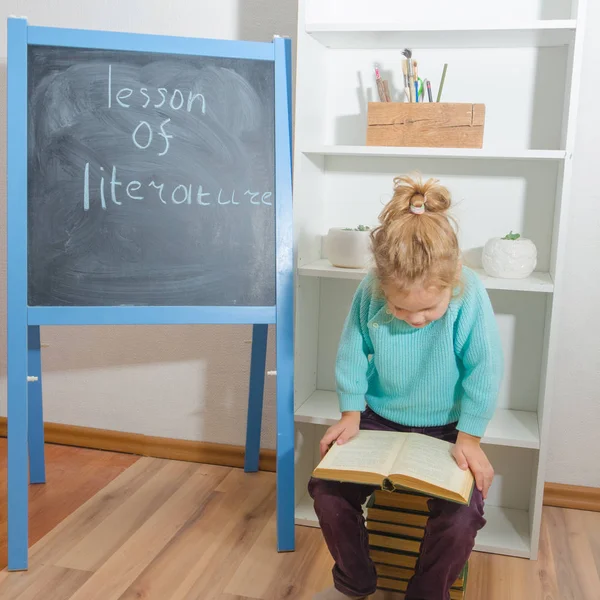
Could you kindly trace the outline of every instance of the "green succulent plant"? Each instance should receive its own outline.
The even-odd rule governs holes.
[[[369,231],[370,229],[370,227],[365,225],[358,225],[357,227],[353,228],[344,228],[344,230],[349,231]]]

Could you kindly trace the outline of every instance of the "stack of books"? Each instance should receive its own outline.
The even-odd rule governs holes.
[[[371,558],[375,564],[378,576],[378,587],[383,590],[402,592],[406,591],[409,580],[413,576],[430,511],[428,506],[429,496],[406,490],[395,492],[377,490],[371,497],[367,506],[367,525]],[[464,600],[468,571],[468,562],[451,588],[450,600]]]

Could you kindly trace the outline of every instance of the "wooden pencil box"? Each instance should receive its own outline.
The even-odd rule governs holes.
[[[369,102],[368,107],[367,146],[389,146],[447,148],[482,148],[485,116],[485,104],[451,103],[401,103]]]

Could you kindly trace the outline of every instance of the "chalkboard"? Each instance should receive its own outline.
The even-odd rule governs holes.
[[[275,305],[274,64],[270,61],[30,45],[28,52],[28,299],[29,306],[271,306]]]

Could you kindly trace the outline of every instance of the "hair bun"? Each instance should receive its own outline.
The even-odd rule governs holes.
[[[435,179],[430,179],[422,186],[425,188],[424,199],[427,211],[437,213],[443,213],[449,210],[451,206],[451,197],[450,192]]]
[[[371,232],[371,239],[377,279],[380,283],[393,285],[400,290],[406,290],[415,283],[442,288],[454,288],[460,283],[460,276],[458,267],[460,254],[458,240],[453,220],[447,212],[451,204],[450,192],[435,179],[430,179],[424,182],[418,177],[405,176],[394,178],[394,195],[380,213],[380,225]]]
[[[425,210],[418,212],[433,213],[443,213],[449,210],[451,205],[451,193],[435,179],[431,178],[424,182],[420,177],[403,176],[394,178],[394,196],[388,206],[388,210],[384,217],[384,221],[396,220],[401,214],[416,213],[411,208],[421,209],[424,205]]]

